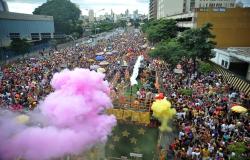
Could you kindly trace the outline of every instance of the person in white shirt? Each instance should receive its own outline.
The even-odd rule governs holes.
[[[178,135],[179,140],[181,140],[183,138],[181,137],[185,135],[184,131],[180,131],[179,133],[179,137]]]

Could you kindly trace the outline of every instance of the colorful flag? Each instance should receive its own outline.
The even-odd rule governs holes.
[[[107,158],[112,157],[117,158],[126,157],[131,160],[130,153],[141,154],[142,154],[142,158],[140,159],[147,160],[153,160],[156,156],[156,152],[158,136],[158,129],[156,128],[149,128],[136,125],[132,124],[126,124],[118,123],[116,127],[113,129],[112,136],[110,136],[107,143],[106,142],[105,153]]]

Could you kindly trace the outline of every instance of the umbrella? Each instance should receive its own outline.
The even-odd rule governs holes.
[[[91,70],[95,70],[101,67],[98,65],[91,65],[90,68]]]
[[[106,58],[102,56],[101,56],[97,56],[96,59],[98,61],[102,61]]]
[[[233,111],[239,113],[243,113],[247,112],[247,109],[241,106],[234,106],[230,109]]]
[[[28,122],[30,118],[30,117],[24,114],[23,114],[21,115],[20,115],[16,117],[16,121],[21,124],[25,124],[28,123]]]
[[[105,52],[100,52],[95,54],[98,56],[105,54],[103,53]]]
[[[110,52],[107,52],[106,55],[112,55],[114,53]]]
[[[102,63],[101,61],[99,65],[104,66],[104,65],[108,65],[110,63],[106,61],[103,61]]]
[[[97,72],[101,73],[105,73],[107,71],[103,68],[99,68],[98,67]]]

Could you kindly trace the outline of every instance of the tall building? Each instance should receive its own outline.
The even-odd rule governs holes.
[[[94,11],[95,10],[91,9],[89,11],[89,22],[94,22],[95,20]]]
[[[249,47],[250,45],[250,8],[228,8],[224,9],[210,9],[207,11],[197,11],[195,15],[196,15],[195,22],[194,20],[196,27],[200,27],[209,21],[212,25],[213,23],[213,28],[212,32],[216,35],[215,40],[217,43],[217,47],[221,48],[232,47]]]
[[[114,21],[115,14],[112,9],[111,10],[111,19],[114,23]]]
[[[157,7],[157,19],[158,19],[166,17],[173,15],[179,14],[183,13],[184,7],[184,0],[158,0]]]
[[[125,12],[125,14],[128,18],[129,14],[129,12],[128,8]]]
[[[157,19],[175,15],[186,13],[194,12],[196,10],[194,9],[203,8],[235,8],[236,4],[236,0],[194,0],[158,0],[157,7]]]
[[[158,1],[157,3],[158,0],[150,0],[149,7],[149,19],[157,19],[157,5]]]
[[[0,0],[0,11],[8,12],[9,11],[8,6],[5,0]]]
[[[136,9],[133,13],[133,17],[134,21],[135,19],[139,19],[138,9],[137,11]]]
[[[209,23],[213,24],[213,29],[212,31],[215,36],[216,34],[215,40],[217,43],[217,47],[221,48],[234,47],[232,46],[243,47],[250,47],[250,32],[249,27],[250,29],[250,8],[201,8],[195,10],[195,12],[176,15],[166,17],[166,19],[175,19],[178,21],[177,26],[184,28],[198,28],[209,22]]]
[[[0,12],[0,24],[1,28],[0,35],[0,47],[7,46],[11,43],[11,40],[18,39],[22,39],[24,38],[30,41],[37,41],[41,40],[50,39],[54,37],[54,31],[55,33],[54,26],[54,21],[52,16],[35,15],[6,12]]]

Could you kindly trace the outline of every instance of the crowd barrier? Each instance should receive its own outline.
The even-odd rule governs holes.
[[[143,98],[138,99],[137,97],[133,96],[129,97],[131,96],[126,96],[120,95],[122,96],[118,96],[118,98],[113,99],[113,103],[115,108],[128,109],[139,111],[145,111],[150,112],[151,108],[152,105],[155,100],[152,98],[149,99]]]

